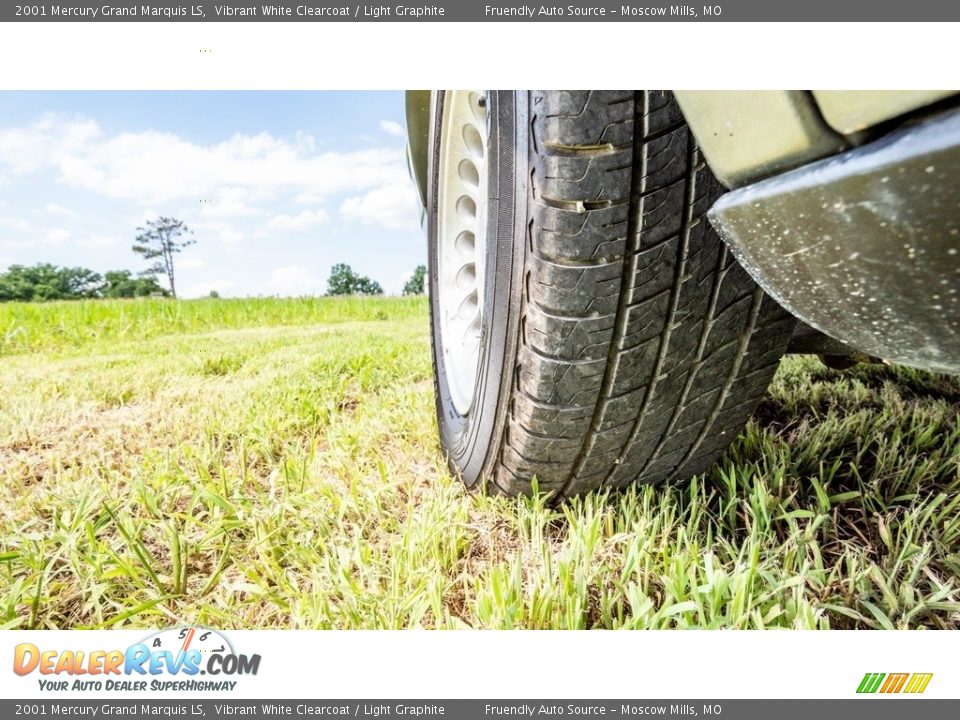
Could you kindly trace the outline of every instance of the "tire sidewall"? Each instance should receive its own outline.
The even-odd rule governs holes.
[[[477,383],[470,412],[463,416],[454,408],[445,365],[440,323],[438,261],[437,211],[438,165],[444,93],[440,91],[434,94],[431,127],[427,216],[429,296],[436,407],[440,438],[451,469],[469,488],[490,475],[498,453],[514,370],[519,322],[526,215],[527,125],[527,94],[507,91],[488,91],[487,96],[489,118],[486,238],[483,316]]]

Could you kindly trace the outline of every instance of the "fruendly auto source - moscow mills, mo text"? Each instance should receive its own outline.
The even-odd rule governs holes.
[[[722,12],[722,7],[718,5],[702,6],[701,11],[693,6],[680,5],[648,6],[623,5],[619,7],[572,5],[539,5],[512,7],[503,7],[486,5],[484,11],[485,16],[494,18],[523,19],[531,20],[555,17],[605,17],[613,19],[632,17],[669,17],[694,19],[703,16],[719,16]]]

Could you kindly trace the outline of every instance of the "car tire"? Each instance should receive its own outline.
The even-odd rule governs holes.
[[[723,191],[706,165],[671,92],[599,91],[464,92],[443,91],[434,94],[428,175],[429,284],[437,414],[441,443],[451,469],[468,486],[511,495],[549,492],[558,499],[604,488],[688,478],[707,469],[740,432],[765,392],[789,341],[794,321],[751,280],[713,231],[704,214]]]

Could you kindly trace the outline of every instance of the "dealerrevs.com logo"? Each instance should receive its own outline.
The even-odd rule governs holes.
[[[248,655],[235,652],[229,640],[220,632],[198,627],[184,627],[161,631],[123,650],[100,650],[42,649],[31,643],[19,643],[14,650],[14,672],[21,677],[36,673],[40,689],[47,691],[110,691],[122,693],[147,691],[233,691],[237,684],[236,676],[257,675],[261,659],[259,654]]]
[[[876,693],[887,694],[920,694],[924,692],[933,677],[932,673],[868,673],[864,675],[857,689],[857,694],[872,694]]]

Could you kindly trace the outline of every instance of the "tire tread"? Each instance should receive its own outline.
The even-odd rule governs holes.
[[[531,184],[520,338],[513,385],[501,448],[492,477],[492,489],[511,494],[530,494],[534,483],[559,497],[581,494],[601,487],[664,481],[703,472],[741,429],[765,391],[792,332],[793,319],[757,287],[722,244],[704,215],[723,190],[709,171],[670,92],[546,91],[530,93]]]

